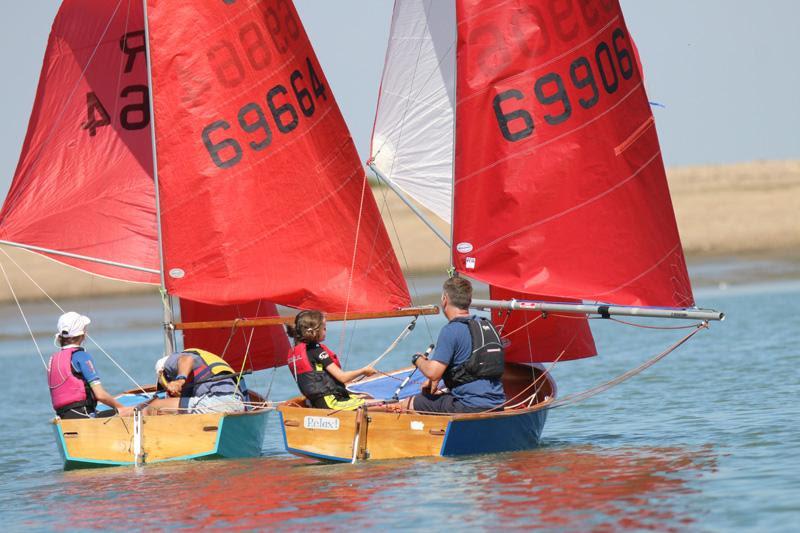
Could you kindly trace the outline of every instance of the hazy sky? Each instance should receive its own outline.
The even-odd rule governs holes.
[[[654,109],[665,160],[668,165],[735,162],[759,159],[800,159],[800,62],[796,56],[800,51],[800,0],[622,0],[627,25],[638,45],[643,64],[650,99],[667,107]],[[362,157],[366,158],[393,3],[393,0],[294,0]],[[4,193],[13,175],[31,109],[50,26],[60,1],[52,0],[28,0],[24,2],[7,2],[0,23],[0,105],[2,124],[0,151],[0,193]]]

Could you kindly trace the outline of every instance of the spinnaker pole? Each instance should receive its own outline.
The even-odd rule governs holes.
[[[583,315],[598,315],[605,318],[612,316],[625,316],[651,318],[691,319],[708,321],[709,320],[719,321],[724,320],[725,313],[710,309],[646,307],[587,304],[579,304],[548,302],[524,300],[489,300],[473,299],[471,307],[481,309],[500,309],[534,311],[548,313],[553,312]]]
[[[174,318],[172,297],[167,293],[165,281],[165,271],[160,203],[157,151],[156,144],[155,119],[150,42],[150,37],[147,4],[147,0],[142,0],[145,41],[145,50],[148,90],[148,99],[150,115],[150,125],[154,183],[155,187],[155,198],[157,221],[157,228],[160,270],[160,284],[162,300],[165,355],[173,354],[176,344],[173,323]]]

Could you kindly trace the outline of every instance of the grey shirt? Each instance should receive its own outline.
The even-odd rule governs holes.
[[[235,379],[237,378],[233,375],[227,379],[218,379],[214,381],[204,382],[200,378],[200,383],[195,384],[192,380],[187,380],[182,391],[182,396],[191,396],[198,397],[206,395],[229,395],[234,394],[237,389]],[[205,366],[205,363],[199,355],[185,352],[178,352],[170,355],[166,361],[164,367],[164,375],[167,380],[173,381],[178,374],[178,362],[180,357],[184,355],[190,355],[193,359],[192,371],[196,371]],[[205,377],[212,377],[210,374]]]

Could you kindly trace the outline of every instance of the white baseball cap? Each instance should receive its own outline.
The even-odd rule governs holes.
[[[156,361],[155,366],[155,372],[158,374],[162,372],[165,366],[165,364],[169,356],[164,356]]]
[[[58,330],[57,335],[65,338],[81,336],[85,334],[86,326],[90,324],[91,320],[87,317],[76,312],[71,311],[59,316],[57,328]]]

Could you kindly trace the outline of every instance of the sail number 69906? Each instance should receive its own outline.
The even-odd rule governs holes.
[[[534,83],[533,92],[539,104],[545,106],[544,121],[551,126],[558,125],[573,117],[573,102],[570,98],[570,92],[577,92],[577,103],[584,109],[590,109],[598,103],[601,97],[600,86],[609,95],[614,93],[620,88],[620,76],[625,80],[629,80],[634,74],[634,60],[632,54],[623,44],[625,35],[622,29],[618,28],[612,33],[611,46],[602,40],[596,47],[594,53],[595,64],[599,75],[599,84],[591,61],[582,55],[570,63],[568,75],[570,88],[558,72],[550,72],[538,78]],[[520,102],[525,100],[525,94],[517,89],[508,89],[496,95],[491,104],[501,133],[506,140],[513,142],[519,141],[532,135],[535,128],[534,118],[531,112],[524,108],[509,109],[511,102]]]

